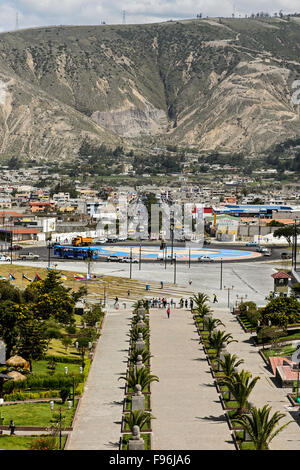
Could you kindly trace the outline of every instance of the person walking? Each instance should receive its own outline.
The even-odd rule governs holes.
[[[128,290],[128,298],[130,295],[130,290]]]
[[[162,280],[160,283],[161,285],[161,289],[163,289],[164,284]]]
[[[190,308],[192,313],[193,309],[193,303],[194,303],[192,298],[191,300],[190,298]]]
[[[170,318],[170,307],[168,307],[167,312],[167,317]]]
[[[10,420],[10,424],[9,427],[10,431],[10,435],[15,435],[15,424],[13,420]]]
[[[213,298],[213,303],[217,303],[215,302],[219,303],[218,302],[216,294],[213,294],[214,300]]]
[[[180,300],[180,308],[183,308],[184,301],[182,297]]]
[[[187,310],[188,306],[188,301],[186,298],[185,303],[185,307]]]

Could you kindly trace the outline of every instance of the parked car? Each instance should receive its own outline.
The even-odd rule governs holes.
[[[208,256],[204,255],[199,257],[198,256],[198,261],[201,262],[214,262],[214,259]]]
[[[282,252],[284,253],[281,253],[281,259],[292,259],[292,255],[286,252]]]
[[[39,255],[28,252],[23,252],[25,253],[21,253],[18,258],[20,260],[34,260],[34,261],[39,259]]]
[[[259,246],[257,242],[247,242],[245,246],[251,247],[255,247]]]
[[[117,262],[116,261],[118,262],[120,259],[120,257],[116,255],[110,255],[107,257],[107,261],[110,262],[115,262],[113,261]]]
[[[98,240],[96,240],[95,239],[94,244],[97,245],[105,244],[108,240],[107,238],[102,238]]]
[[[128,263],[130,263],[130,256],[127,256],[123,257],[120,259],[119,258],[119,262]],[[139,262],[137,258],[132,258],[132,263],[137,263]]]
[[[12,245],[12,250],[16,251],[19,250],[23,249],[23,246],[19,245]]]
[[[8,256],[1,254],[0,255],[0,261],[3,262],[10,262],[11,260],[12,259]]]

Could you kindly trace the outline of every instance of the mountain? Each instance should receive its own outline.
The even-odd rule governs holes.
[[[299,106],[291,103],[292,83],[300,77],[300,17],[287,18],[239,19],[201,19],[142,25],[104,25],[98,26],[37,28],[0,34],[0,155],[19,155],[45,159],[74,158],[83,139],[87,139],[96,144],[134,146],[143,145],[143,139],[161,144],[170,143],[202,149],[240,152],[246,154],[263,152],[275,144],[300,137]]]

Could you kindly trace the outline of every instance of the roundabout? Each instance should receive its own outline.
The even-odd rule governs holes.
[[[242,250],[216,249],[190,248],[190,253],[188,247],[173,247],[173,255],[177,261],[188,261],[190,256],[191,261],[198,261],[199,257],[205,256],[209,257],[212,261],[234,261],[243,260],[247,261],[263,257],[260,253]],[[131,247],[121,245],[123,246],[105,246],[97,247],[99,257],[105,257],[113,255],[121,257],[129,257],[132,249],[132,256],[134,259],[140,257],[140,246],[135,246]],[[166,255],[167,260],[171,259],[172,248],[169,246],[164,250],[162,250],[158,247],[149,247],[141,246],[141,259],[145,261],[150,260],[148,261],[164,260]]]

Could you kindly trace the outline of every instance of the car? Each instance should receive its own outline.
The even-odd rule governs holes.
[[[107,239],[107,243],[116,243],[118,241],[117,237],[114,238],[112,237]]]
[[[204,239],[203,245],[206,246],[211,244],[211,241],[207,239]]]
[[[262,253],[271,251],[269,248],[265,247],[263,247],[259,246],[256,250],[256,252],[258,252]]]
[[[39,255],[33,253],[27,252],[23,252],[25,253],[21,253],[18,258],[20,260],[33,260],[35,261],[39,259]]]
[[[258,247],[259,246],[257,242],[247,242],[245,246],[252,247]]]
[[[198,261],[201,262],[214,262],[214,259],[208,256],[204,255],[199,257],[198,256]]]
[[[137,263],[139,262],[137,258],[132,258],[132,260],[131,262],[130,256],[124,256],[126,257],[121,257],[123,258],[119,259],[119,262],[123,262],[128,263],[132,262],[133,263]]]
[[[108,240],[107,238],[102,238],[98,240],[95,240],[94,244],[97,245],[105,244]]]
[[[120,257],[116,255],[110,255],[107,257],[107,261],[110,262],[117,261],[117,263],[120,259]]]
[[[19,245],[12,245],[12,250],[16,251],[19,250],[23,249],[23,246]]]
[[[271,256],[271,251],[269,250],[263,250],[262,253],[264,256]]]
[[[292,255],[286,252],[282,252],[284,253],[281,253],[281,259],[291,259],[292,257]]]
[[[0,255],[0,261],[6,262],[10,262],[11,260],[12,259],[8,256],[1,254]]]

